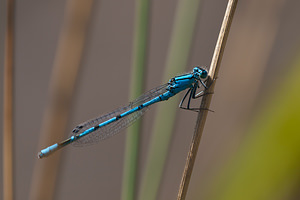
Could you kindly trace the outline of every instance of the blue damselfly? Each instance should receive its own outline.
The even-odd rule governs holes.
[[[114,135],[122,129],[126,128],[143,115],[150,105],[162,101],[164,101],[184,90],[188,89],[188,90],[181,101],[179,107],[183,109],[199,111],[199,108],[191,108],[190,105],[191,100],[202,96],[203,92],[207,87],[203,81],[207,78],[208,74],[207,70],[201,67],[194,67],[192,72],[171,78],[168,83],[159,86],[147,92],[125,106],[115,110],[114,111],[94,119],[85,122],[75,127],[72,132],[72,136],[64,141],[59,143],[57,143],[42,150],[38,155],[39,159],[47,156],[59,149],[67,145],[72,143],[76,146],[81,146],[87,144],[93,144],[101,140],[105,139]],[[183,103],[189,94],[187,105],[183,107]],[[204,89],[197,93],[197,89],[202,85]]]

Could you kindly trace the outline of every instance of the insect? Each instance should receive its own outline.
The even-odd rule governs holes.
[[[39,152],[38,157],[43,158],[48,156],[59,149],[72,143],[76,146],[81,146],[87,144],[94,144],[101,140],[111,137],[125,128],[129,126],[146,112],[150,105],[158,102],[165,101],[184,90],[188,89],[181,101],[179,107],[183,109],[199,111],[199,108],[191,108],[190,105],[191,100],[203,96],[203,91],[208,88],[203,81],[207,78],[208,74],[207,70],[201,67],[194,67],[192,72],[176,76],[170,79],[168,83],[159,86],[147,92],[128,104],[127,106],[119,108],[109,113],[94,119],[85,122],[75,127],[72,132],[72,136],[64,141],[55,144],[44,149]],[[204,89],[197,93],[197,89],[202,85]],[[183,104],[188,96],[187,106],[183,106]]]

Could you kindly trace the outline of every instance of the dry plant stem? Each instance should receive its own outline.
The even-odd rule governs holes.
[[[71,107],[70,106],[73,95],[74,88],[80,64],[85,41],[86,32],[90,16],[93,3],[93,0],[88,0],[84,1],[78,0],[68,0],[66,7],[66,15],[64,21],[63,29],[60,38],[51,77],[50,83],[48,104],[44,116],[41,133],[39,148],[47,146],[61,140],[66,132],[66,127],[68,120]],[[53,199],[58,173],[60,158],[60,152],[55,152],[57,153],[43,160],[37,160],[35,165],[29,200],[35,200],[49,200]]]
[[[215,83],[216,83],[215,79],[218,73],[227,38],[230,28],[234,13],[238,0],[229,0],[228,3],[223,21],[217,42],[212,60],[210,67],[208,83],[206,84],[211,85],[205,93],[207,93],[210,95],[204,95],[201,102],[200,108],[203,109],[199,113],[197,118],[195,130],[194,134],[188,155],[185,167],[180,186],[177,199],[179,200],[183,200],[185,199],[189,184],[196,156],[200,142],[205,123],[208,111],[214,90]]]
[[[4,86],[3,90],[4,92],[3,97],[4,95],[3,106],[3,200],[13,200],[13,39],[14,5],[14,0],[7,0],[7,16],[5,38],[5,45],[4,68]]]

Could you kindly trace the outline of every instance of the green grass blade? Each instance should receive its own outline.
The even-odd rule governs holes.
[[[176,110],[178,109],[179,97],[175,96],[167,102],[158,105],[158,111],[155,119],[153,132],[145,171],[141,186],[139,197],[140,200],[152,200],[156,199],[163,171],[164,166],[168,151],[169,145],[171,138],[176,115]],[[194,0],[192,1],[179,1],[178,9],[177,9],[168,56],[167,60],[166,69],[164,74],[163,81],[166,82],[170,77],[184,72],[187,64],[193,36],[200,0]]]
[[[299,91],[300,79],[300,56],[291,69],[283,81],[278,82],[278,86],[265,104],[265,106],[254,121],[254,126],[249,130],[248,137],[246,138],[239,151],[225,169],[221,171],[221,175],[216,178],[213,186],[210,190],[210,197],[205,199],[218,200],[264,200],[289,199],[290,195],[298,190],[300,178],[300,122],[300,95]]]
[[[131,73],[130,100],[134,99],[143,93],[144,87],[144,70],[146,59],[147,41],[148,31],[149,5],[149,0],[137,0],[136,3],[135,35],[134,37],[133,56],[133,63]],[[121,198],[124,200],[131,200],[135,199],[136,190],[135,192],[137,172],[138,157],[139,147],[139,134],[141,127],[141,120],[139,120],[129,128],[126,140],[125,155],[124,170],[123,175],[122,194]]]

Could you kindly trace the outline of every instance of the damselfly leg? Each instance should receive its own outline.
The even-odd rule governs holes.
[[[205,90],[201,90],[198,94],[197,92],[196,94],[197,88],[200,88],[199,84],[197,81],[193,86],[193,87],[188,90],[182,99],[179,105],[179,108],[193,111],[198,112],[201,110],[203,110],[203,108],[191,108],[190,105],[192,99],[196,99],[205,96],[203,95],[213,94],[211,93],[206,93],[203,91],[207,90],[211,85],[207,87],[205,83],[208,81],[206,79],[204,82],[201,80],[199,80],[201,84],[205,89]],[[186,107],[183,106],[183,104],[186,99],[188,95],[190,95],[189,96]],[[211,111],[210,109],[209,111]]]
[[[198,82],[196,82],[191,89],[190,87],[189,89],[184,96],[181,101],[179,105],[179,108],[189,110],[198,112],[199,110],[199,108],[192,108],[190,107],[191,99],[195,99],[197,98],[196,96],[196,92],[199,85],[198,86]],[[189,96],[188,99],[186,107],[183,106],[184,101],[186,100],[187,96]]]

